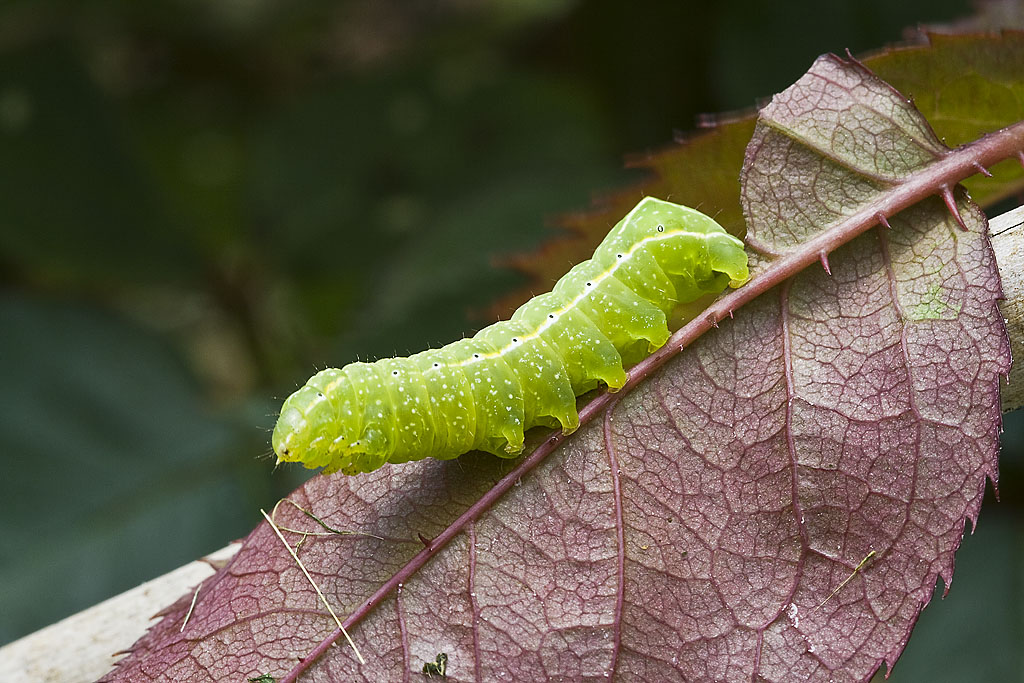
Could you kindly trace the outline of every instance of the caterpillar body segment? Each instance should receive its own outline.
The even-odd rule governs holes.
[[[549,292],[529,300],[508,319],[484,328],[472,337],[404,358],[391,358],[321,371],[285,401],[272,440],[279,461],[299,461],[307,467],[352,474],[373,471],[388,462],[397,463],[429,457],[451,459],[471,450],[483,450],[502,457],[513,457],[523,450],[524,431],[536,425],[560,426],[567,434],[579,426],[575,397],[602,384],[616,391],[626,383],[625,367],[664,345],[669,336],[667,320],[675,306],[747,281],[747,258],[741,243],[710,218],[692,209],[646,197],[610,231],[591,259],[573,267]]]

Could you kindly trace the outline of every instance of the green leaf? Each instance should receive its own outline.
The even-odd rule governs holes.
[[[957,146],[975,139],[987,132],[1003,127],[1024,117],[1024,31],[1009,31],[1000,34],[956,35],[928,33],[929,45],[885,50],[862,61],[877,74],[913,100],[915,105],[932,125],[937,135],[949,146]],[[985,207],[1024,188],[1024,167],[1011,158],[989,169],[995,177],[991,179],[980,176],[969,178],[963,183],[977,203]]]

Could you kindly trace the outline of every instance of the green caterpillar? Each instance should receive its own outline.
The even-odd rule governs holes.
[[[279,461],[301,461],[305,467],[349,474],[374,471],[384,465],[431,457],[448,460],[472,450],[483,450],[502,457],[514,457],[524,449],[524,430],[540,425],[562,428],[568,434],[580,426],[575,397],[603,384],[615,392],[628,380],[624,367],[645,357],[668,341],[667,316],[675,306],[748,280],[747,256],[741,243],[710,218],[692,209],[649,197],[642,200],[610,232],[591,259],[575,266],[557,282],[552,292],[535,297],[518,309],[508,321],[500,321],[479,331],[475,336],[404,358],[390,358],[320,371],[285,401],[271,440]]]

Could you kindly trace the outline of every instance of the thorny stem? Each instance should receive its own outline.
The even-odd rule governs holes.
[[[619,393],[604,393],[591,400],[580,412],[580,426],[601,414],[624,393],[629,391],[723,319],[761,294],[789,279],[817,261],[827,262],[827,254],[878,224],[887,225],[887,218],[930,196],[943,194],[960,181],[1004,159],[1015,156],[1024,164],[1024,120],[950,151],[942,158],[912,176],[831,229],[776,258],[747,284],[715,301],[701,314],[672,335],[667,344],[632,368],[626,384]],[[495,504],[502,496],[557,448],[566,437],[560,432],[555,432],[410,560],[394,575],[351,613],[343,623],[344,628],[350,630],[400,585],[407,581],[450,541]],[[281,679],[279,683],[294,683],[343,633],[338,629],[326,638]],[[962,224],[962,220],[954,210],[954,215]]]

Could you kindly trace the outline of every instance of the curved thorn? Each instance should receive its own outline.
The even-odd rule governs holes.
[[[819,258],[826,273],[831,277],[831,272],[827,252],[821,251],[819,254]]]
[[[992,173],[985,168],[980,162],[975,161],[971,164],[978,172],[990,178],[992,177]]]
[[[881,225],[888,229],[891,229],[891,225],[889,223],[887,217],[883,213],[879,212],[876,216],[877,219]]]
[[[960,212],[949,184],[941,186],[940,193],[948,209],[963,230],[968,230],[967,226]]]
[[[731,319],[734,318],[734,313],[732,309],[729,309],[728,312],[729,316]]]
[[[1018,151],[1017,154],[1017,158],[1021,165],[1024,166],[1024,151]]]
[[[417,533],[419,539],[424,545],[425,546],[429,547],[432,541],[432,540],[425,537],[422,533]]]

